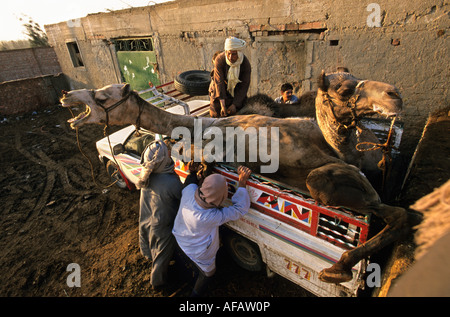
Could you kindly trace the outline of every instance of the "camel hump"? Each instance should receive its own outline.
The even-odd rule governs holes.
[[[272,98],[265,94],[260,93],[255,95],[248,98],[243,107],[239,110],[238,115],[242,115],[257,114],[265,116],[276,117],[278,116],[278,106],[276,102]]]

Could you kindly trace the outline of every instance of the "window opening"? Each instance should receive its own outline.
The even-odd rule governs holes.
[[[329,42],[329,46],[338,46],[339,44],[339,40],[330,40]]]
[[[115,45],[116,51],[153,51],[153,46],[152,39],[150,38],[140,38],[138,39],[129,39],[115,40]]]
[[[66,44],[74,67],[83,67],[84,65],[79,48],[76,42],[70,42]]]

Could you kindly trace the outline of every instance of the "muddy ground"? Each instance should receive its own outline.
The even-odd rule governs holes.
[[[150,296],[189,296],[191,288],[173,274],[168,289],[156,292],[151,289],[149,277],[151,265],[140,253],[138,245],[138,210],[139,192],[122,190],[114,186],[104,189],[111,182],[98,158],[94,142],[104,136],[102,126],[86,126],[79,130],[79,138],[82,150],[93,164],[93,174],[88,160],[79,150],[75,133],[65,121],[71,117],[69,110],[55,106],[30,114],[9,117],[0,124],[1,173],[0,178],[1,215],[0,220],[0,296],[54,296],[58,297],[73,296]],[[272,296],[294,297],[312,296],[307,292],[281,277],[267,278],[265,272],[257,273],[245,271],[235,264],[225,251],[220,250],[218,257],[218,270],[210,296]],[[69,274],[66,270],[69,263],[78,263],[81,269],[81,287],[68,287],[66,281]],[[93,175],[99,187],[93,182]]]
[[[82,155],[77,146],[76,135],[66,122],[71,116],[68,110],[55,105],[35,113],[9,117],[0,124],[1,173],[0,178],[1,215],[0,220],[0,296],[21,297],[98,297],[135,297],[188,296],[191,288],[178,278],[174,271],[168,288],[163,291],[152,291],[149,276],[151,266],[138,251],[138,209],[139,193],[122,190],[115,186],[105,189],[110,180],[97,157],[95,141],[103,137],[103,128],[99,126],[86,126],[79,130],[80,146],[93,164],[93,173],[86,157]],[[220,297],[236,296],[293,297],[311,297],[310,293],[280,277],[268,278],[264,272],[248,272],[237,266],[225,251],[220,250],[218,257],[218,270],[209,295]],[[66,270],[69,263],[78,263],[81,268],[81,287],[68,287],[66,281],[69,274]],[[417,192],[423,193],[421,188],[410,191],[409,197],[403,197],[404,201],[414,200]],[[428,176],[429,180],[420,178],[432,190],[435,186],[431,182],[436,180],[436,176]],[[431,169],[437,169],[447,165],[433,161]],[[442,132],[448,136],[448,115],[447,124]],[[93,176],[100,186],[95,185]]]

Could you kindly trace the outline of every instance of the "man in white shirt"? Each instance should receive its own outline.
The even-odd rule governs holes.
[[[213,174],[205,178],[200,187],[197,184],[197,176],[192,172],[186,179],[178,212],[174,222],[173,233],[182,252],[194,263],[198,270],[198,276],[191,295],[194,296],[202,296],[204,293],[208,284],[216,269],[215,261],[217,252],[219,248],[219,226],[229,221],[238,219],[249,211],[250,203],[250,197],[245,187],[247,181],[251,174],[251,170],[243,166],[238,167],[239,181],[239,186],[231,199],[232,205],[225,207],[219,207],[228,195],[228,187],[224,176],[219,174]]]

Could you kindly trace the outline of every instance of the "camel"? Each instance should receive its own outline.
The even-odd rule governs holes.
[[[394,86],[381,82],[369,80],[361,80],[355,77],[344,67],[339,67],[335,73],[326,74],[323,70],[319,78],[319,87],[317,92],[311,91],[301,95],[298,103],[290,105],[279,105],[271,98],[266,95],[260,94],[250,97],[238,114],[261,114],[280,118],[293,117],[315,117],[326,141],[334,150],[340,159],[361,169],[373,183],[380,183],[383,155],[381,147],[366,151],[357,150],[357,144],[362,143],[380,144],[380,142],[373,132],[361,124],[359,120],[363,117],[379,114],[389,117],[398,115],[402,109],[402,100],[399,92]]]
[[[300,96],[298,102],[291,104],[280,104],[275,102],[272,98],[265,94],[257,94],[248,98],[244,105],[237,113],[237,115],[242,115],[257,114],[261,115],[281,118],[296,117],[308,117],[312,118],[315,117],[315,99],[318,91],[308,91]]]
[[[363,259],[398,239],[407,228],[407,214],[405,209],[383,204],[371,184],[358,168],[345,162],[336,156],[334,151],[327,143],[317,123],[312,118],[276,118],[258,115],[239,115],[223,118],[205,118],[201,120],[201,129],[205,132],[217,129],[226,134],[226,129],[230,127],[279,128],[279,167],[276,173],[272,173],[269,177],[309,193],[316,201],[325,205],[343,206],[362,214],[373,214],[384,220],[386,225],[379,233],[364,244],[343,253],[340,259],[332,266],[321,271],[319,276],[322,281],[333,283],[340,283],[352,280],[352,267]],[[69,121],[72,128],[79,128],[86,124],[126,125],[135,124],[153,132],[169,136],[176,127],[184,127],[194,132],[197,119],[191,116],[172,114],[150,104],[141,98],[136,91],[131,90],[129,84],[114,84],[95,90],[80,89],[64,93],[61,103],[64,108],[86,104],[86,111]],[[256,171],[263,162],[259,161],[240,163]],[[260,138],[268,140],[267,136],[259,135]],[[212,140],[206,138],[205,145]],[[227,164],[238,164],[238,162],[227,162]],[[246,159],[252,153],[246,153]],[[244,149],[249,152],[249,145]]]
[[[389,291],[388,296],[397,297],[426,297],[430,296],[437,297],[445,297],[450,295],[449,288],[449,273],[448,263],[449,261],[448,250],[450,242],[450,180],[448,180],[432,192],[416,201],[410,208],[412,210],[421,214],[423,218],[422,222],[415,226],[414,240],[416,247],[414,257],[411,262],[400,275],[396,279]]]
[[[315,103],[318,124],[326,140],[333,148],[341,159],[360,168],[370,179],[375,180],[380,177],[383,161],[383,148],[366,151],[361,151],[356,147],[360,143],[380,144],[380,142],[373,132],[361,125],[359,120],[363,117],[375,114],[381,114],[387,117],[397,116],[402,110],[402,99],[397,88],[389,84],[377,81],[358,79],[346,71],[342,71],[326,75],[323,71],[319,79],[319,86]]]

